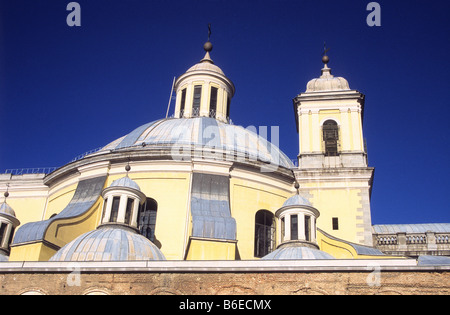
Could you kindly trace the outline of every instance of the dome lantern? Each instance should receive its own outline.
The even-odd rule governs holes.
[[[130,168],[129,163],[124,169],[128,172],[126,176],[116,180],[108,187],[103,190],[102,195],[104,199],[104,205],[101,224],[120,224],[131,227],[137,230],[138,226],[137,219],[140,205],[144,203],[147,197],[142,193],[138,184],[129,178],[128,175]]]
[[[294,241],[299,241],[316,244],[316,221],[320,214],[318,210],[312,206],[308,200],[297,193],[293,196],[286,200],[282,207],[278,210],[277,210],[275,214],[278,219],[278,227],[280,243]]]
[[[16,218],[15,211],[7,204],[6,200],[9,195],[8,190],[4,194],[5,200],[0,206],[0,261],[8,261],[9,251],[10,253],[10,247],[14,233],[16,227],[20,225],[20,221]]]
[[[234,95],[235,91],[235,87],[232,81],[226,77],[224,73],[212,60],[210,54],[213,48],[212,44],[209,39],[203,47],[206,52],[204,58],[197,63],[176,79],[174,87],[176,95],[175,118],[210,117],[226,123],[229,121],[231,99]]]
[[[296,260],[303,259],[335,259],[332,256],[320,250],[316,240],[316,220],[320,214],[318,210],[311,205],[312,204],[298,193],[286,200],[282,207],[276,211],[275,215],[277,219],[277,227],[279,244],[276,250],[263,257],[262,260],[281,260],[292,259]],[[295,186],[298,192],[299,186],[297,182]]]

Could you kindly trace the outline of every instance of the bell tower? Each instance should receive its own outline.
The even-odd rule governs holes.
[[[295,115],[299,137],[299,166],[295,173],[300,186],[301,193],[309,198],[313,205],[321,211],[321,216],[318,222],[319,227],[330,234],[348,241],[372,246],[372,240],[370,206],[370,195],[373,179],[373,168],[368,167],[367,153],[363,136],[363,118],[365,95],[356,90],[350,89],[348,81],[341,77],[336,77],[331,74],[331,70],[328,66],[330,58],[325,54],[322,59],[324,65],[321,71],[321,77],[310,80],[307,85],[306,91],[296,96],[293,100]]]

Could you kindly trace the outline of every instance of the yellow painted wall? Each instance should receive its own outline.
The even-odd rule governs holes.
[[[45,236],[45,240],[60,247],[62,247],[76,238],[81,235],[85,233],[96,229],[100,220],[101,212],[102,210],[103,200],[100,196],[95,204],[84,214],[78,217],[74,218],[57,220],[51,223],[46,232]]]
[[[12,247],[11,250],[9,261],[48,261],[56,252],[56,250],[47,246],[42,242],[37,242],[35,243]]]
[[[236,245],[236,241],[215,240],[207,239],[191,238],[189,244],[188,248],[188,252],[186,260],[235,260]]]
[[[260,210],[267,210],[275,213],[282,205],[291,194],[283,190],[275,188],[271,186],[237,178],[230,178],[231,210],[232,217],[236,219],[237,229],[238,251],[240,259],[255,259],[254,254],[255,219],[256,212]]]
[[[358,236],[358,232],[363,232],[362,228],[358,229],[356,224],[363,224],[362,218],[358,220],[356,216],[360,216],[359,209],[361,206],[361,197],[357,195],[360,193],[360,189],[352,189],[348,188],[334,189],[313,189],[308,192],[313,196],[310,200],[314,207],[320,210],[320,216],[317,220],[317,226],[321,229],[330,234],[337,237],[352,242],[359,243],[363,240]],[[339,221],[339,230],[332,230],[332,217],[337,217]]]
[[[161,250],[167,260],[180,260],[184,259],[186,246],[187,246],[186,224],[189,220],[190,213],[189,212],[190,207],[188,203],[190,183],[190,173],[166,172],[150,172],[148,173],[137,173],[128,175],[140,186],[142,192],[148,197],[156,200],[158,204],[155,235],[156,240],[155,243],[157,246],[161,245]],[[112,181],[108,178],[108,182]],[[125,174],[116,177],[121,177]]]
[[[22,225],[26,223],[38,221],[42,219],[43,214],[47,199],[46,197],[34,197],[26,196],[22,198],[8,198],[7,203],[14,209],[16,216],[19,220]]]

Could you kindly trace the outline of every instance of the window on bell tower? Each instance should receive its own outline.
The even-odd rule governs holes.
[[[337,124],[334,120],[328,120],[324,122],[323,127],[323,138],[325,150],[325,156],[337,156],[338,154],[339,132],[339,128]]]

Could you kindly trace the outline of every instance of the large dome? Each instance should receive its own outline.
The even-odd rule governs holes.
[[[63,247],[49,260],[52,261],[128,261],[151,260],[165,260],[164,256],[158,248],[150,240],[126,227],[118,225],[103,225],[95,230],[85,233]]]
[[[197,154],[202,153],[210,153],[214,158],[224,160],[237,160],[241,159],[259,161],[287,168],[294,168],[293,163],[279,148],[260,136],[254,131],[243,127],[224,123],[212,118],[204,117],[194,118],[171,118],[154,121],[139,127],[127,135],[116,140],[101,149],[100,152],[144,148],[149,150],[153,149],[157,150],[170,149],[173,160],[177,154],[192,154],[192,150]]]

